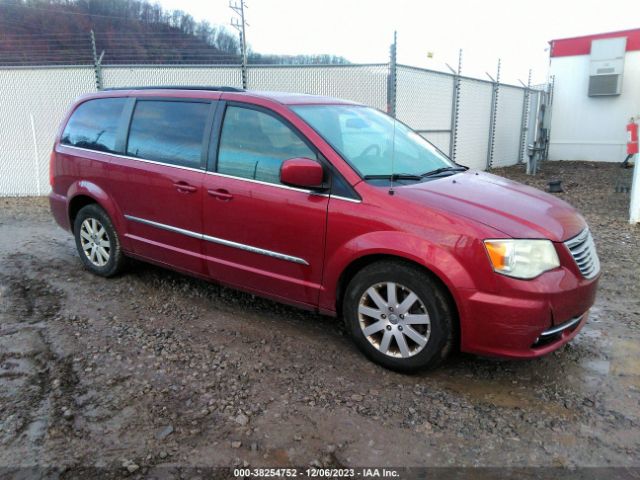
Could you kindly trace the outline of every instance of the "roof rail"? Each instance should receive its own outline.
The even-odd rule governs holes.
[[[244,92],[244,89],[227,86],[195,86],[191,85],[181,86],[171,85],[169,86],[140,86],[122,87],[106,88],[102,91],[134,90],[199,90],[212,91],[235,92]]]

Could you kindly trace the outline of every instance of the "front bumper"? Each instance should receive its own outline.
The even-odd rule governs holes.
[[[461,292],[463,297],[459,303],[461,330],[461,350],[470,353],[508,358],[533,358],[545,355],[559,348],[575,337],[587,320],[589,310],[595,301],[598,281],[598,277],[590,280],[581,277],[567,269],[561,268],[555,271],[549,272],[530,282],[517,281],[505,279],[500,291],[505,293],[501,295],[470,290]]]

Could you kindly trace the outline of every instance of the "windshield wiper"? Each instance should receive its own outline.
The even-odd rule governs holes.
[[[435,176],[446,172],[453,172],[466,171],[468,167],[458,166],[449,166],[445,167],[442,167],[425,173],[419,176],[422,177],[420,178]]]
[[[421,180],[423,176],[413,174],[397,173],[392,174],[367,175],[362,178],[366,180],[376,179],[380,179],[399,180]]]

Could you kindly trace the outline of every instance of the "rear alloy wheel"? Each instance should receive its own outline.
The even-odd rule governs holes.
[[[348,328],[357,346],[372,360],[390,369],[407,372],[437,365],[446,357],[453,343],[454,310],[443,287],[429,273],[414,265],[400,261],[380,261],[367,266],[355,275],[347,287],[343,303],[343,315]]]
[[[96,204],[91,204],[82,208],[78,213],[74,222],[74,233],[78,252],[83,263],[88,270],[100,276],[109,277],[115,275],[120,272],[124,265],[125,258],[122,252],[117,234],[109,217],[103,209]]]
[[[99,267],[103,267],[108,263],[112,246],[108,234],[104,226],[96,218],[87,218],[82,223],[80,230],[80,240],[83,252],[93,265]]]

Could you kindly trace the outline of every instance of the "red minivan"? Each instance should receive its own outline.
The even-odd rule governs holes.
[[[295,94],[245,91],[226,87],[114,89],[83,97],[74,104],[62,125],[51,156],[51,208],[57,223],[74,234],[81,261],[93,273],[107,277],[120,273],[128,256],[326,314],[342,316],[356,344],[369,358],[389,368],[407,371],[438,364],[452,348],[485,355],[526,359],[548,354],[573,338],[585,322],[595,298],[600,266],[592,237],[583,218],[568,204],[539,190],[458,165],[410,128],[373,108],[333,98]]]

